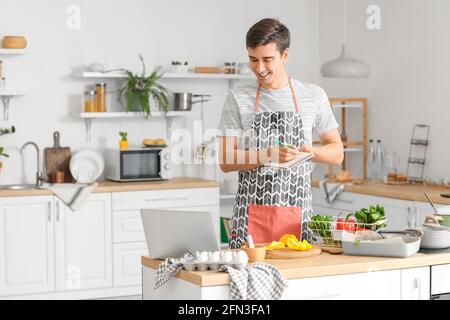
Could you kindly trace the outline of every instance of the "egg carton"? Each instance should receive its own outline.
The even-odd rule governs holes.
[[[232,267],[236,269],[241,270],[245,269],[248,261],[248,257],[245,251],[234,252],[228,251],[223,251],[221,252],[218,251],[214,252],[196,252],[195,257],[183,258],[180,261],[184,269],[188,271],[207,271],[218,272],[223,266],[227,266]]]

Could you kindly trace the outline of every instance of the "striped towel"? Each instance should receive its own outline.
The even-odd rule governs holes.
[[[45,187],[50,190],[64,203],[70,208],[74,211],[78,210],[86,199],[92,192],[97,185],[97,183],[89,184],[82,184],[65,183],[61,184],[50,184]]]

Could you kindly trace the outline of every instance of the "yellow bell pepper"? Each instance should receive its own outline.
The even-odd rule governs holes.
[[[293,239],[298,242],[298,241],[297,237],[293,234],[284,234],[280,239],[279,241],[285,244],[286,245],[287,245],[288,239],[292,238]]]
[[[276,250],[282,249],[285,248],[285,244],[281,242],[279,242],[273,241],[270,245],[266,246],[266,249],[271,251]]]

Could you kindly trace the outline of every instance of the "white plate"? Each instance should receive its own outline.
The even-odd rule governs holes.
[[[104,168],[104,160],[101,154],[97,151],[93,149],[81,149],[72,156],[70,163],[70,170],[73,177],[78,183],[93,183],[100,177],[103,172]]]

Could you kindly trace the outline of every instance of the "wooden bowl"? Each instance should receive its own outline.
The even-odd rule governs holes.
[[[5,36],[2,41],[2,44],[3,48],[10,49],[23,49],[27,46],[27,42],[24,36]]]

